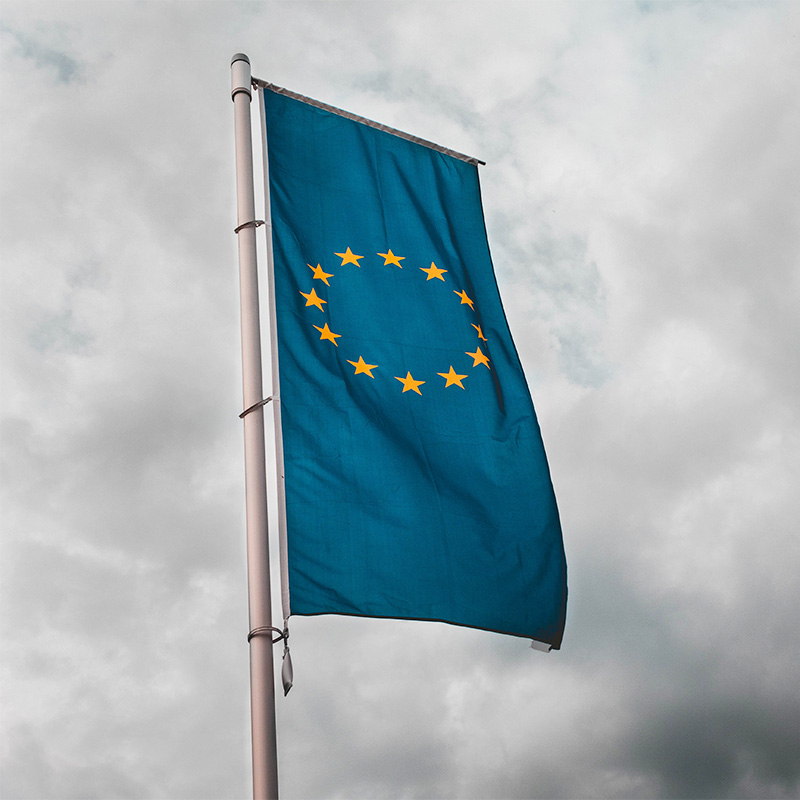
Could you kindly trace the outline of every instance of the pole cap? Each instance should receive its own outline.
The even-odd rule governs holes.
[[[251,71],[250,62],[248,56],[242,53],[238,53],[233,56],[231,63],[231,92],[232,100],[240,92],[246,93],[249,99],[251,96]]]

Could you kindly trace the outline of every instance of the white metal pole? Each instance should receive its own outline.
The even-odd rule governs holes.
[[[251,69],[248,57],[238,52],[231,61],[232,99],[234,103],[238,234],[243,380],[245,465],[248,587],[250,636],[251,721],[254,800],[270,800],[278,797],[277,756],[268,529],[263,405],[257,405],[263,398],[256,248],[255,209],[250,105],[251,99]]]

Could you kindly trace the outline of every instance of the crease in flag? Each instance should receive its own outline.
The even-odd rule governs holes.
[[[559,649],[566,615],[566,565],[559,516],[537,418],[501,302],[488,247],[475,160],[466,160],[268,88],[261,88],[268,157],[285,509],[283,589],[286,615],[340,614],[439,621],[527,637]]]

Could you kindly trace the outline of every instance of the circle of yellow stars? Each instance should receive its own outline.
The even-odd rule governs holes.
[[[402,386],[402,393],[411,392],[422,395],[421,388],[427,381],[415,379],[408,370],[405,377],[393,376]],[[456,385],[465,391],[464,382],[470,375],[457,373],[452,363],[447,372],[435,373],[445,380],[445,388]],[[354,367],[354,375],[362,374],[374,379],[373,371],[380,368],[380,365],[367,363],[360,354],[357,361],[346,359],[348,363]],[[324,306],[328,301],[318,295],[313,284],[310,292],[298,292],[305,300],[305,307],[314,307],[325,314]],[[340,267],[351,265],[361,268],[360,260],[366,256],[354,254],[349,246],[343,251],[334,254],[341,259]],[[472,368],[483,366],[491,370],[490,360],[479,344],[474,352],[465,351],[465,354],[473,359]],[[427,275],[426,281],[439,280],[446,283],[446,275],[448,270],[440,268],[432,261],[429,267],[418,268]],[[339,347],[337,340],[343,335],[331,331],[327,322],[321,326],[313,325],[320,335],[320,341],[330,341],[334,346]],[[318,262],[317,265],[307,264],[312,273],[312,280],[320,281],[330,288],[329,279],[336,276],[332,273],[327,273]],[[383,265],[403,268],[402,262],[406,256],[395,255],[390,248],[384,253],[375,254],[384,259]],[[460,299],[460,304],[467,305],[475,312],[474,300],[468,296],[466,290],[452,290]],[[475,330],[479,342],[487,342],[480,324],[470,323]]]

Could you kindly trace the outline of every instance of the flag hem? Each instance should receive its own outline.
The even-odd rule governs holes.
[[[283,618],[287,620],[291,614],[291,598],[289,581],[284,459],[280,387],[280,373],[278,343],[272,224],[269,169],[268,134],[266,120],[266,105],[263,86],[258,92],[261,129],[262,167],[264,181],[265,227],[266,234],[269,324],[270,338],[273,425],[275,433],[274,441],[276,470],[278,517],[279,567],[281,590],[281,602]]]
[[[561,635],[553,642],[535,638],[530,634],[526,634],[462,623],[431,617],[391,616],[367,614],[361,614],[350,612],[337,612],[325,611],[305,613],[293,611],[292,616],[314,617],[319,616],[343,616],[347,617],[369,619],[402,620],[416,622],[422,622],[441,623],[461,628],[465,628],[505,635],[514,636],[518,638],[535,641],[548,645],[554,650],[560,650],[563,639],[563,628]]]

